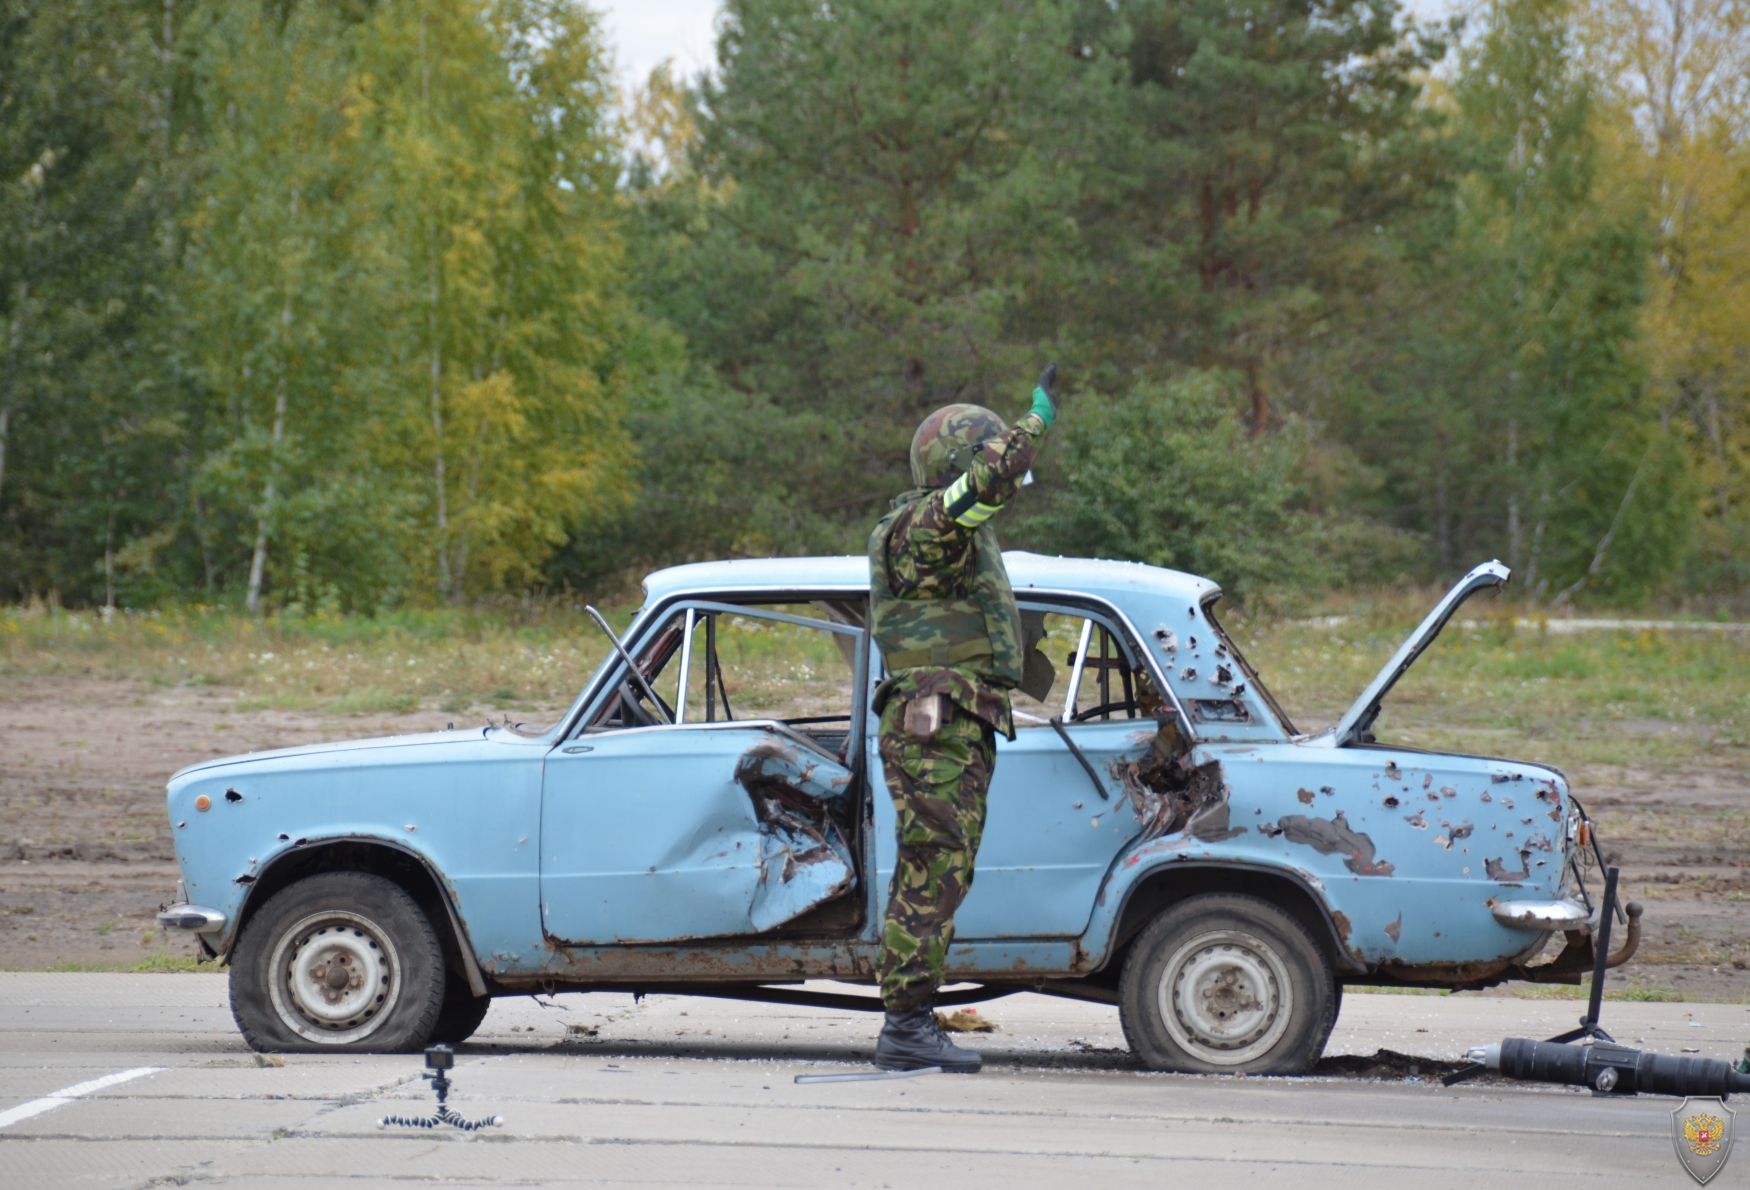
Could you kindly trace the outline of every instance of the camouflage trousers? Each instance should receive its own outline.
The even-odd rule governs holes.
[[[971,887],[976,854],[985,824],[987,792],[995,761],[994,735],[989,725],[959,709],[928,742],[920,743],[901,726],[902,703],[896,699],[884,709],[878,746],[897,817],[897,859],[885,920],[879,972],[884,1005],[892,1012],[906,1012],[928,1003],[940,984],[954,931],[953,916]]]

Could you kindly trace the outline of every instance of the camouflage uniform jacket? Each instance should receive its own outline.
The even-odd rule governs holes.
[[[1020,478],[1029,468],[1047,428],[1042,418],[1029,412],[1005,433],[985,443],[961,478],[922,497],[916,489],[895,499],[894,508],[913,501],[913,507],[894,521],[887,540],[888,569],[896,596],[921,599],[964,598],[972,594],[975,537],[987,521],[1015,492]],[[905,700],[931,694],[946,694],[953,703],[1013,740],[1014,730],[1008,690],[983,678],[968,665],[903,669],[884,683],[879,698]]]

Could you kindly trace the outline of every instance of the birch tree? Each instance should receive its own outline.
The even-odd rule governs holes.
[[[425,464],[423,512],[432,587],[448,599],[537,578],[540,564],[581,520],[622,500],[630,461],[621,410],[636,368],[623,346],[636,320],[625,299],[612,206],[618,158],[611,127],[609,75],[594,16],[562,0],[521,0],[485,6],[465,0],[415,0],[378,9],[362,78],[385,151],[385,206],[404,285],[403,313],[408,349],[402,374],[408,400],[396,440],[385,448],[405,475]]]

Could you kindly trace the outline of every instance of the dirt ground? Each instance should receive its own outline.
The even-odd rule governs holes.
[[[162,951],[174,959],[196,953],[190,936],[156,931],[155,911],[173,896],[177,873],[164,800],[167,778],[187,764],[217,756],[325,741],[437,730],[449,723],[485,723],[493,708],[338,716],[279,710],[236,711],[238,692],[221,688],[166,687],[97,678],[31,677],[10,680],[0,703],[0,968],[17,970],[64,966],[131,967]],[[516,719],[529,721],[535,715],[519,709]]]
[[[496,711],[485,705],[460,711],[333,715],[281,710],[238,710],[238,692],[219,687],[167,687],[99,678],[31,677],[11,679],[0,696],[0,968],[129,967],[155,956],[178,958],[194,953],[188,938],[159,934],[152,915],[173,893],[176,871],[163,801],[165,781],[178,768],[208,757],[329,740],[440,729],[448,723],[483,723]],[[1613,974],[1611,986],[1649,995],[1750,1003],[1750,749],[1709,747],[1699,738],[1693,760],[1657,768],[1584,766],[1568,771],[1576,794],[1596,816],[1605,848],[1620,856],[1626,897],[1646,906],[1645,939],[1637,959]],[[560,708],[519,708],[515,718],[531,722]],[[1487,994],[1525,993],[1512,987]]]

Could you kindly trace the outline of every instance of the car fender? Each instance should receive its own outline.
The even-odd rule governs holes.
[[[1147,889],[1160,887],[1160,876],[1198,873],[1199,891],[1240,891],[1270,899],[1297,916],[1323,946],[1339,969],[1359,974],[1369,967],[1351,948],[1349,918],[1331,907],[1324,883],[1316,874],[1289,866],[1236,857],[1219,857],[1206,851],[1192,852],[1178,849],[1176,840],[1155,840],[1118,857],[1099,894],[1081,944],[1094,970],[1104,969],[1160,909],[1181,895],[1169,895],[1159,905],[1151,904]]]
[[[263,862],[256,879],[240,887],[239,898],[223,932],[213,947],[221,958],[228,958],[246,922],[273,894],[302,876],[320,871],[351,870],[372,872],[387,876],[407,890],[431,917],[435,906],[442,905],[441,920],[432,921],[442,935],[446,924],[455,950],[445,946],[446,956],[457,963],[476,997],[489,994],[468,930],[458,910],[455,890],[429,855],[401,839],[367,832],[347,832],[298,839]],[[388,852],[400,861],[383,862]]]

